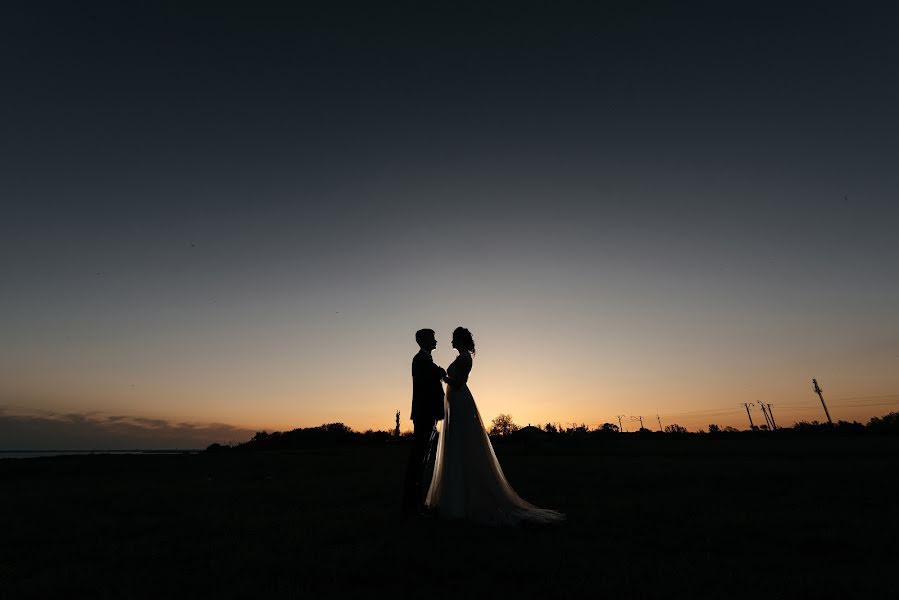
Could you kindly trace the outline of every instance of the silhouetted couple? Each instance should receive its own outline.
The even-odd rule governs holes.
[[[475,343],[469,330],[459,327],[453,331],[452,344],[459,354],[446,371],[433,362],[431,353],[437,346],[434,330],[424,329],[417,331],[415,337],[420,349],[412,361],[413,393],[411,418],[414,424],[413,443],[406,474],[403,508],[405,514],[432,514],[442,519],[463,519],[494,525],[514,525],[525,522],[536,523],[552,523],[565,519],[561,513],[536,507],[520,498],[508,483],[499,464],[467,383],[473,364]],[[424,474],[430,456],[437,423],[440,419],[444,422],[437,446],[433,472],[425,499]],[[441,381],[447,384],[445,395]]]

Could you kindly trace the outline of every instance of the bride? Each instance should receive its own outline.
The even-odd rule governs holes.
[[[538,508],[519,497],[506,480],[467,384],[468,376],[472,368],[472,356],[475,352],[474,340],[468,329],[458,327],[453,332],[452,345],[460,354],[447,369],[444,426],[439,439],[434,470],[425,505],[443,519],[465,519],[493,525],[515,525],[521,523],[552,523],[564,520],[564,515],[556,511]]]

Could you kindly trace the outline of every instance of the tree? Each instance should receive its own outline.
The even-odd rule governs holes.
[[[546,423],[544,427],[544,431],[548,432],[546,433],[554,434],[558,433],[558,429],[551,423]]]
[[[394,436],[398,438],[399,436],[400,438],[400,412],[401,411],[397,410],[395,416],[395,423]]]
[[[842,433],[848,433],[863,434],[865,431],[865,426],[860,423],[856,421],[848,422],[844,420],[839,420],[836,425],[836,429]]]
[[[708,432],[711,434],[719,433],[721,431],[720,427],[716,424],[710,424],[708,427]]]
[[[605,433],[617,433],[619,430],[619,426],[608,422],[602,424],[597,431]]]
[[[681,426],[677,424],[673,424],[664,427],[664,433],[681,434],[685,434],[689,432],[686,427]]]
[[[334,435],[348,435],[354,433],[352,429],[341,422],[337,422],[335,423],[324,424],[320,427],[329,434]]]
[[[509,414],[500,414],[492,421],[491,426],[490,435],[501,436],[505,436],[517,431],[521,428],[514,423],[512,416]]]
[[[829,426],[816,420],[811,421],[811,422],[803,420],[798,422],[793,425],[792,429],[797,432],[801,432],[805,433],[826,430]]]
[[[895,433],[899,432],[899,412],[892,412],[882,417],[875,417],[870,420],[867,426],[869,430],[880,433]]]

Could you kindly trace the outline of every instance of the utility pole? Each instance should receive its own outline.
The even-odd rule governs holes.
[[[657,413],[657,419],[659,424],[660,432],[663,432],[663,429],[661,421],[659,416]]]
[[[625,431],[622,424],[622,418],[626,416],[627,415],[617,415],[617,418],[619,422],[619,432],[621,432]]]
[[[749,408],[749,406],[754,406],[754,404],[750,403],[742,403],[745,408],[749,419],[751,431],[752,430],[756,429],[755,428],[751,415]]]
[[[826,415],[829,424],[833,425],[830,415],[822,395],[822,391],[819,386],[815,378],[813,378],[814,391],[817,393],[820,399]]]
[[[644,429],[643,424],[643,417],[641,416],[637,416],[639,417],[635,417],[639,420],[640,424],[640,430]]]
[[[768,411],[773,429],[776,430],[777,428],[773,415],[773,411],[770,403],[768,404],[767,405]]]
[[[759,403],[759,405],[762,411],[766,421],[766,423],[769,429],[772,429],[772,426],[771,421],[768,414],[765,403]]]

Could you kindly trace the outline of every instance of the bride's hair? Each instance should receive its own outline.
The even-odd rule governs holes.
[[[457,349],[465,350],[472,354],[475,354],[475,343],[472,335],[470,331],[463,327],[457,327],[453,332],[452,338],[456,345]]]

